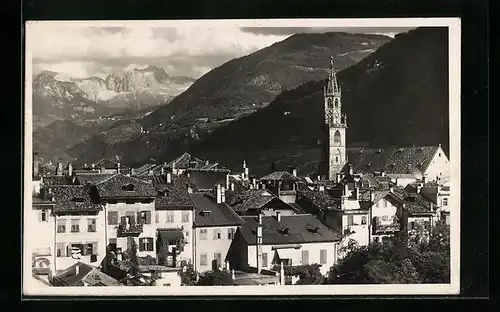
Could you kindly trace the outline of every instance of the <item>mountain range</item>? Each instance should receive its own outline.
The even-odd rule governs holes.
[[[262,174],[277,166],[301,166],[312,172],[319,170],[325,139],[323,108],[323,88],[327,75],[330,56],[334,56],[341,86],[343,111],[348,117],[347,146],[392,146],[441,144],[448,153],[448,36],[446,28],[419,28],[392,38],[381,36],[336,33],[322,34],[299,34],[249,55],[226,63],[203,76],[167,105],[157,108],[141,119],[118,122],[66,150],[68,156],[83,162],[92,162],[104,157],[121,157],[122,162],[134,165],[148,162],[152,158],[158,161],[170,160],[186,151],[198,157],[217,161],[231,169],[239,170],[242,160],[246,160],[254,174]],[[236,118],[226,123],[216,121],[225,118]],[[374,44],[369,50],[370,39]],[[258,77],[274,77],[268,80]],[[200,122],[198,118],[207,118]]]
[[[37,117],[52,117],[56,119],[88,119],[101,117],[113,113],[131,113],[142,109],[166,104],[179,94],[185,90],[194,82],[194,78],[170,76],[162,69],[154,66],[149,66],[142,69],[137,69],[116,73],[111,73],[106,77],[71,78],[64,74],[50,71],[43,71],[33,77],[33,114]]]
[[[150,114],[137,121],[149,133],[141,134],[131,134],[128,140],[115,141],[113,137],[102,135],[95,136],[68,151],[73,157],[84,159],[88,162],[105,153],[101,149],[106,146],[105,149],[121,156],[130,162],[138,162],[151,157],[168,157],[164,154],[179,150],[192,137],[202,136],[225,124],[220,119],[233,120],[252,114],[270,104],[281,92],[298,87],[302,83],[323,78],[328,71],[330,57],[334,56],[340,70],[356,63],[391,40],[392,38],[380,35],[337,33],[324,34],[298,34],[246,56],[234,59],[212,70],[200,78],[184,92],[178,96],[168,104],[157,108]],[[122,125],[123,132],[127,134],[129,125]],[[207,122],[198,122],[204,118]]]

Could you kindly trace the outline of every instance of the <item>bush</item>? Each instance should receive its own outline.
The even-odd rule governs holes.
[[[206,273],[202,276],[200,276],[198,283],[198,285],[203,286],[209,286],[230,285],[234,285],[233,281],[232,276],[228,271],[224,270],[217,270],[215,271],[211,271]]]

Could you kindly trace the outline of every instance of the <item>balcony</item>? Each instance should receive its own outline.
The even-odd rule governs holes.
[[[118,230],[117,232],[118,236],[133,236],[138,235],[143,232],[143,224],[131,224],[123,223],[118,226]]]
[[[380,217],[374,217],[373,224],[373,234],[376,234],[393,233],[401,230],[401,225],[397,217],[392,218],[386,222],[382,221]]]

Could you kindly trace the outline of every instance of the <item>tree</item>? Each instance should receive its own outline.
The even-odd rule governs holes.
[[[214,270],[216,271],[211,271],[206,273],[202,276],[200,276],[198,283],[198,285],[203,286],[234,285],[233,278],[232,280],[232,275],[226,270]]]
[[[193,266],[192,265],[188,265],[185,270],[183,269],[179,274],[181,278],[181,285],[184,286],[192,286],[197,284],[197,277],[198,273],[195,271]]]
[[[291,267],[289,272],[286,268],[285,271],[285,275],[294,276],[298,276],[299,280],[296,283],[296,285],[307,285],[324,284],[324,278],[320,270],[321,265],[317,264],[313,264],[311,265],[307,265]]]
[[[346,254],[337,264],[330,268],[327,283],[338,284],[360,283],[367,284],[371,283],[378,284],[395,283],[399,284],[418,283],[449,283],[450,278],[449,255],[449,229],[443,221],[439,221],[431,230],[428,239],[422,240],[414,236],[409,237],[404,233],[397,234],[393,237],[385,239],[383,243],[373,242],[366,246],[358,246],[352,245],[347,248]]]

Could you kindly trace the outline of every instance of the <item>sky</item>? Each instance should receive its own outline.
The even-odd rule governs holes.
[[[55,23],[36,23],[27,28],[28,43],[27,50],[31,52],[33,75],[45,70],[63,73],[69,77],[80,78],[95,76],[103,78],[112,72],[119,72],[136,68],[144,68],[150,65],[161,67],[171,76],[188,76],[196,79],[213,69],[234,58],[242,57],[272,44],[283,40],[296,33],[322,33],[332,31],[385,34],[392,37],[397,33],[409,30],[414,27],[343,27],[246,27],[209,25],[197,25],[179,20],[175,27],[154,27],[150,25],[136,23],[123,26],[91,26],[83,24]]]

